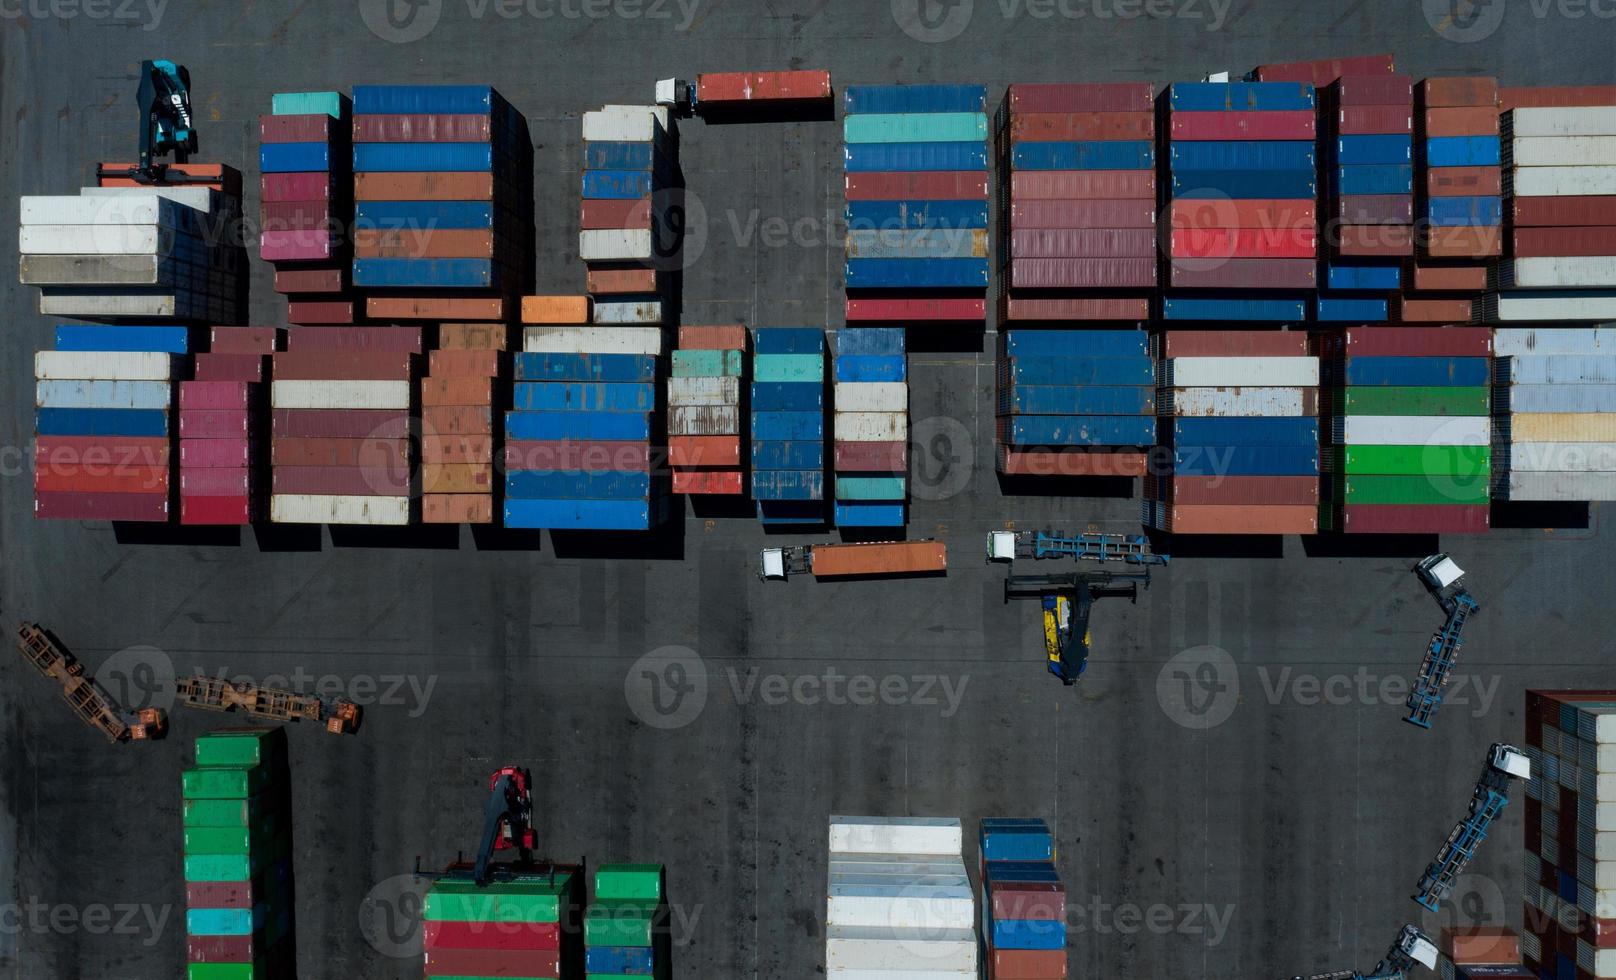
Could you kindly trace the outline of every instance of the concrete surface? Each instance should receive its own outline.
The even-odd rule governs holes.
[[[1075,691],[1045,675],[1034,607],[1001,603],[1002,570],[980,563],[982,534],[1009,521],[1134,530],[1138,504],[1124,497],[1048,497],[1001,487],[991,468],[991,338],[968,350],[946,342],[913,358],[914,414],[921,437],[911,535],[948,539],[954,568],[945,580],[835,585],[755,581],[755,552],[767,539],[753,520],[691,517],[652,547],[481,536],[248,535],[158,541],[30,517],[31,353],[50,342],[33,290],[8,287],[0,353],[6,474],[0,486],[4,618],[50,625],[113,690],[159,688],[168,670],[329,681],[370,704],[362,734],[340,739],[304,725],[292,734],[300,965],[304,978],[420,976],[409,949],[410,869],[474,850],[486,774],[512,762],[537,772],[542,850],[558,860],[667,862],[680,978],[804,978],[822,971],[826,816],[833,812],[964,817],[1039,815],[1057,827],[1072,910],[1072,976],[1241,978],[1373,965],[1404,923],[1519,921],[1520,808],[1512,807],[1444,916],[1419,915],[1406,896],[1466,803],[1490,741],[1519,738],[1527,685],[1610,687],[1613,646],[1603,615],[1616,588],[1599,507],[1581,530],[1538,530],[1554,513],[1480,539],[1447,541],[1485,603],[1458,672],[1480,680],[1424,734],[1401,722],[1400,693],[1376,694],[1378,681],[1408,679],[1441,615],[1406,568],[1435,544],[1187,546],[1140,603],[1099,606],[1094,664]],[[394,44],[368,29],[352,3],[204,2],[95,6],[31,0],[1,6],[0,228],[15,227],[18,194],[73,193],[101,158],[133,155],[135,70],[141,57],[172,57],[191,68],[205,156],[255,171],[256,123],[273,93],[387,82],[492,82],[529,116],[536,145],[541,291],[581,290],[574,238],[580,111],[648,97],[656,78],[732,68],[830,67],[837,83],[932,81],[1007,81],[1187,78],[1268,61],[1390,50],[1413,75],[1496,72],[1511,83],[1610,83],[1611,20],[1554,5],[1511,4],[1500,30],[1470,44],[1439,37],[1417,3],[1236,0],[1219,25],[1207,0],[1160,19],[1099,18],[1132,6],[977,2],[969,28],[935,44],[912,39],[885,2],[699,2],[695,7],[457,0],[423,6],[411,30],[442,14],[425,38]],[[194,737],[220,720],[179,712],[167,744],[110,748],[73,720],[44,679],[0,656],[0,975],[35,979],[175,977],[184,962],[178,775]],[[685,124],[683,166],[707,213],[705,246],[685,279],[685,322],[840,323],[839,259],[840,128],[832,121],[725,127]],[[280,323],[267,266],[255,262],[252,323]],[[948,35],[960,5],[915,25]],[[1449,34],[1485,34],[1491,7]],[[849,704],[831,670],[877,703]]]

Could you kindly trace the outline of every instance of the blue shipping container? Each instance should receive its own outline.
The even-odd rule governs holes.
[[[1006,369],[1013,384],[1039,386],[1078,386],[1093,385],[1116,386],[1154,386],[1156,379],[1156,361],[1148,356],[1074,356],[1026,355],[1017,351],[1009,355]],[[1109,412],[1071,413],[1074,414],[1114,414]]]
[[[751,416],[751,436],[756,441],[779,441],[784,442],[823,439],[825,434],[825,420],[823,412],[786,412],[754,411]]]
[[[834,504],[834,519],[837,526],[844,527],[902,527],[905,523],[905,505],[901,503],[852,503],[839,501]]]
[[[251,909],[216,908],[186,909],[187,934],[200,937],[248,936],[265,925],[267,918],[267,907],[261,902]]]
[[[642,413],[656,411],[656,385],[649,383],[519,383],[514,385],[513,408],[524,411],[589,411]]]
[[[506,435],[509,440],[534,441],[548,441],[563,440],[644,442],[650,440],[651,418],[649,414],[590,412],[525,412],[513,411],[506,414]]]
[[[1008,425],[1011,435],[1008,443],[1017,446],[1152,446],[1156,440],[1156,421],[1154,417],[1102,416],[1018,416],[1003,421]]]
[[[861,85],[844,88],[844,105],[846,114],[930,113],[986,112],[987,94],[986,86],[976,85]]]
[[[1312,200],[1316,195],[1317,185],[1313,170],[1272,171],[1226,170],[1175,171],[1172,175],[1172,197],[1176,199],[1213,199],[1218,198],[1270,200]]]
[[[353,112],[357,115],[380,114],[491,114],[499,97],[497,92],[489,86],[467,85],[358,85],[353,88]]]
[[[1281,476],[1294,475],[1311,476],[1319,473],[1319,448],[1315,446],[1193,446],[1177,448],[1174,452],[1174,471],[1179,476]]]
[[[1433,197],[1428,200],[1425,217],[1432,226],[1443,227],[1469,226],[1474,227],[1500,227],[1503,223],[1503,209],[1502,198],[1498,196],[1476,196],[1472,197]]]
[[[1037,357],[1139,357],[1148,359],[1149,347],[1149,334],[1142,330],[1034,330],[1014,329],[1005,334],[1005,352],[1008,356]]]
[[[119,326],[64,324],[55,327],[55,350],[60,351],[87,352],[163,352],[175,354],[189,354],[189,330],[181,326]]]
[[[826,350],[824,329],[815,327],[765,327],[752,329],[754,353],[759,355],[778,354],[823,354]]]
[[[1067,938],[1066,922],[1058,920],[1010,920],[998,919],[992,921],[992,948],[1003,950],[1065,950]]]
[[[819,471],[755,470],[752,475],[753,500],[816,501],[824,499],[824,473]]]
[[[850,354],[837,357],[835,364],[835,380],[839,382],[868,383],[903,382],[907,380],[905,355],[878,355]]]
[[[1322,322],[1358,322],[1362,323],[1383,322],[1389,320],[1389,303],[1388,299],[1368,298],[1345,298],[1321,296],[1318,301],[1318,312],[1317,319]]]
[[[1454,137],[1435,137],[1425,140],[1425,162],[1427,167],[1468,167],[1501,165],[1501,139],[1497,136],[1458,136]]]
[[[818,383],[786,382],[755,382],[750,386],[753,411],[800,413],[822,412],[824,407],[824,388]]]
[[[987,169],[987,147],[985,142],[964,142],[875,144],[850,144],[844,146],[844,163],[846,172],[920,172],[943,171],[982,171]]]
[[[586,142],[584,149],[584,167],[588,170],[651,170],[665,165],[665,160],[657,153],[655,144],[646,142],[602,142]]]
[[[1340,137],[1337,144],[1337,163],[1343,166],[1413,164],[1413,137],[1409,135],[1349,135]]]
[[[69,408],[42,408],[36,412],[35,430],[38,435],[59,436],[103,436],[160,437],[169,435],[169,412],[165,410],[120,410]]]
[[[613,200],[637,200],[651,196],[654,189],[653,175],[648,172],[621,170],[589,170],[581,174],[581,194],[584,199]]]
[[[1330,290],[1352,290],[1386,292],[1397,291],[1401,286],[1401,266],[1397,264],[1381,265],[1343,265],[1331,263],[1327,266],[1326,283]]]
[[[1199,446],[1318,446],[1320,432],[1318,419],[1310,417],[1238,418],[1221,417],[1217,418],[1178,418],[1172,422],[1175,444],[1180,447]]]
[[[557,500],[507,499],[504,506],[505,526],[512,528],[574,530],[647,530],[659,523],[667,514],[666,497],[652,500]]]
[[[1012,147],[1013,170],[1147,170],[1153,168],[1155,160],[1153,144],[1146,140],[1136,141],[1088,141],[1023,143]]]
[[[302,143],[260,144],[260,168],[262,173],[302,173],[328,171],[332,170],[328,143]]]
[[[989,259],[851,259],[846,262],[845,284],[848,289],[869,288],[987,288],[989,281]]]
[[[173,384],[167,381],[123,381],[41,380],[36,383],[36,406],[43,408],[64,408],[166,410],[172,405]]]
[[[982,859],[990,863],[1007,862],[1052,862],[1055,855],[1053,838],[1041,820],[1026,826],[995,826],[982,832],[980,845]]]
[[[1339,195],[1403,195],[1413,193],[1414,179],[1414,169],[1412,165],[1380,165],[1376,166],[1355,166],[1341,168],[1336,175],[1337,191]]]
[[[825,466],[825,447],[823,441],[784,442],[766,441],[754,441],[751,448],[752,467],[755,471],[772,470],[823,470]]]
[[[1154,414],[1154,396],[1152,388],[1142,387],[1014,385],[1000,390],[1000,414],[1033,415],[1133,415]]]
[[[925,229],[987,229],[989,205],[986,201],[852,201],[845,206],[844,215],[850,230]]]
[[[353,266],[353,284],[358,287],[494,288],[494,262],[486,259],[399,259],[355,258]]]
[[[599,947],[586,948],[586,975],[601,974],[614,975],[651,976],[654,969],[653,947]]]
[[[361,143],[353,145],[353,168],[358,173],[407,172],[491,172],[494,168],[493,145],[488,143]]]
[[[906,350],[906,339],[904,327],[883,328],[879,327],[847,326],[837,331],[835,337],[835,350],[838,355],[903,355]]]
[[[1490,382],[1489,359],[1457,357],[1385,357],[1352,357],[1345,362],[1345,380],[1348,385],[1416,387],[1453,386],[1468,387],[1487,386]]]
[[[1316,95],[1313,84],[1298,82],[1190,82],[1172,84],[1169,88],[1169,99],[1172,109],[1179,111],[1299,111],[1315,109]]]
[[[1316,166],[1315,145],[1310,141],[1294,141],[1231,140],[1227,141],[1173,141],[1170,148],[1173,171],[1302,171],[1311,174]]]
[[[1237,321],[1300,322],[1306,319],[1308,301],[1304,299],[1243,299],[1221,298],[1168,298],[1163,300],[1163,315],[1165,319],[1195,321]]]
[[[604,354],[518,353],[515,357],[515,381],[582,382],[608,382],[612,383],[653,382],[657,380],[657,357],[650,355]]]
[[[506,473],[506,497],[521,499],[614,500],[644,500],[650,495],[651,474],[638,472],[582,472],[574,470],[562,471],[525,471],[513,470]]]
[[[477,202],[396,202],[366,201],[356,203],[356,227],[363,228],[410,229],[427,230],[466,230],[491,228],[493,224],[492,204]]]

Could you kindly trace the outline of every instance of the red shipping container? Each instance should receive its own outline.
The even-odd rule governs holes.
[[[421,411],[421,431],[424,436],[469,434],[474,435],[487,435],[493,433],[493,410],[488,407],[456,406],[423,407]]]
[[[1502,173],[1500,167],[1464,167],[1460,168],[1432,168],[1427,171],[1427,193],[1433,197],[1470,196],[1499,196],[1502,192]]]
[[[58,466],[34,470],[34,488],[37,494],[47,492],[125,494],[166,494],[170,485],[168,465],[86,465],[67,467]]]
[[[1419,299],[1405,296],[1398,300],[1394,300],[1392,307],[1393,321],[1454,324],[1461,324],[1470,322],[1473,305],[1470,299]]]
[[[1066,896],[1064,886],[1058,883],[1022,883],[1001,882],[992,884],[989,890],[992,918],[1000,920],[1021,921],[1064,921]]]
[[[1021,322],[1056,321],[1141,321],[1149,318],[1149,299],[1144,297],[1093,299],[1067,298],[1049,299],[1007,298],[1001,311],[1001,320]]]
[[[234,439],[181,439],[179,443],[180,467],[184,470],[208,468],[240,468],[250,466],[253,444],[249,438]]]
[[[502,298],[389,297],[370,297],[367,301],[368,314],[371,319],[384,321],[407,320],[424,320],[444,322],[506,321],[506,301]]]
[[[593,295],[612,295],[645,294],[658,292],[658,279],[656,270],[643,268],[606,268],[591,267],[586,275],[586,291]]]
[[[1013,229],[1152,228],[1156,226],[1156,207],[1150,200],[1031,200],[1012,203],[1010,225]]]
[[[1204,258],[1248,257],[1253,258],[1293,258],[1316,257],[1318,244],[1317,235],[1312,229],[1289,228],[1271,229],[1252,228],[1234,229],[1192,229],[1173,230],[1171,241],[1171,253],[1173,257]]]
[[[459,201],[492,202],[502,185],[495,175],[485,172],[375,172],[356,174],[354,180],[354,197],[357,202],[378,201]]]
[[[1317,135],[1316,115],[1312,110],[1287,111],[1171,112],[1171,139],[1178,141],[1273,140],[1314,140]]]
[[[1500,89],[1500,107],[1503,112],[1516,108],[1609,106],[1616,105],[1616,85],[1600,86],[1536,87],[1506,87]]]
[[[1317,262],[1311,259],[1190,259],[1174,257],[1171,262],[1172,286],[1179,288],[1287,289],[1312,289],[1317,287]]]
[[[1498,103],[1499,86],[1495,77],[1451,77],[1447,78],[1428,78],[1421,83],[1419,90],[1422,108],[1468,107],[1477,106],[1496,107]]]
[[[1504,229],[1497,227],[1433,227],[1426,230],[1426,241],[1421,253],[1437,258],[1481,258],[1501,256],[1503,251]]]
[[[1485,505],[1352,505],[1342,508],[1341,530],[1346,533],[1436,534],[1460,533],[1486,533],[1490,528],[1490,507]]]
[[[347,329],[292,331],[287,348],[294,353],[307,354],[326,352],[362,352],[420,354],[423,350],[423,331],[416,327],[362,327]]]
[[[1007,99],[1012,114],[1046,112],[1064,113],[1081,112],[1148,112],[1153,110],[1153,90],[1150,83],[1121,82],[1117,83],[1074,83],[1014,84],[1008,87]]]
[[[423,921],[423,947],[428,950],[534,950],[551,951],[560,949],[560,926],[555,923],[525,922],[521,921],[498,922]]]
[[[338,235],[342,230],[333,213],[331,204],[326,201],[293,202],[272,202],[262,204],[260,208],[261,230],[265,232],[278,231],[312,231],[319,230]]]
[[[1014,230],[1011,234],[1011,255],[1015,258],[1119,258],[1154,257],[1157,253],[1156,232],[1152,229],[1076,229],[1072,230]]]
[[[1066,950],[1004,950],[990,949],[991,980],[1064,980],[1067,976]]]
[[[1414,212],[1414,199],[1412,195],[1347,195],[1339,198],[1338,217],[1343,224],[1412,224]]]
[[[940,172],[889,173],[851,173],[846,175],[846,200],[853,201],[896,200],[985,200],[989,193],[986,172]]]
[[[34,510],[36,519],[55,519],[158,523],[166,523],[169,519],[169,497],[166,491],[156,493],[110,493],[48,492],[36,493]]]
[[[193,963],[250,963],[257,957],[261,957],[265,951],[260,947],[255,949],[254,937],[250,935],[236,936],[201,936],[187,935],[187,961]],[[201,523],[217,523],[210,520]],[[182,516],[182,523],[197,523],[184,521]]]
[[[200,381],[225,381],[230,380],[262,382],[264,378],[264,365],[268,358],[257,354],[235,354],[212,353],[197,355],[194,359],[194,378]]]
[[[271,454],[273,466],[330,467],[355,467],[385,469],[401,469],[409,465],[410,439],[381,437],[340,438],[277,437],[272,441]]]
[[[1500,134],[1499,111],[1493,107],[1462,107],[1450,108],[1428,109],[1424,114],[1422,134],[1427,138],[1470,136],[1494,136]]]
[[[1182,199],[1171,201],[1169,215],[1171,228],[1249,228],[1272,229],[1287,228],[1310,229],[1316,227],[1317,209],[1312,202],[1281,200],[1215,200]]]
[[[731,468],[741,466],[741,439],[737,436],[670,436],[668,448],[669,465],[676,468]]]
[[[434,350],[429,355],[429,371],[433,377],[486,378],[498,377],[501,370],[501,352],[492,350]]]
[[[1305,357],[1310,355],[1310,337],[1304,331],[1196,330],[1169,330],[1161,335],[1160,343],[1163,358],[1190,357]]]
[[[490,115],[460,114],[380,114],[376,115],[357,115],[353,118],[352,129],[353,143],[405,142],[410,143],[448,142],[469,143],[489,143],[492,137],[492,124]]]
[[[908,444],[904,442],[834,442],[834,471],[844,473],[908,473]]]
[[[1153,288],[1157,283],[1159,266],[1155,256],[1127,258],[1016,258],[1007,267],[1009,285],[1017,289],[1076,288]]]
[[[692,325],[679,327],[678,344],[679,348],[690,350],[747,350],[749,346],[746,327],[739,325],[707,326]]]
[[[1346,58],[1284,63],[1259,66],[1255,71],[1258,82],[1310,82],[1316,87],[1325,87],[1343,76],[1394,77],[1395,67],[1393,54],[1356,56]]]
[[[1493,338],[1491,328],[1445,327],[1403,327],[1370,327],[1348,329],[1344,335],[1344,350],[1353,356],[1478,357],[1491,357],[1493,353]]]
[[[189,882],[185,883],[186,903],[189,908],[213,908],[250,909],[263,899],[263,882],[259,878],[251,881],[208,882]]]
[[[296,202],[304,204],[315,201],[330,201],[335,195],[335,176],[325,172],[305,173],[279,173],[262,175],[261,196],[264,203]]]
[[[873,322],[903,320],[913,322],[980,322],[986,319],[986,307],[984,299],[958,298],[943,299],[914,297],[899,299],[847,299],[846,320],[850,322]]]
[[[1148,453],[1136,451],[1093,451],[1076,449],[1060,451],[1019,451],[1000,445],[998,455],[998,471],[1006,475],[1044,477],[1141,477],[1147,473],[1150,458]]]
[[[234,497],[246,497],[250,489],[250,477],[248,469],[213,468],[189,469],[182,467],[180,474],[180,497],[207,497],[211,496]]]
[[[276,380],[406,380],[410,378],[413,365],[411,354],[386,351],[355,351],[351,350],[308,352],[299,350],[273,354],[273,375]]]
[[[430,377],[421,379],[421,402],[422,406],[493,405],[493,376],[483,377]]]
[[[1616,227],[1535,227],[1515,229],[1513,233],[1513,255],[1520,257],[1566,256],[1571,257],[1594,256],[1616,256]]]
[[[272,426],[275,438],[392,439],[408,438],[416,429],[408,413],[394,410],[296,410],[278,409],[271,412]]]
[[[557,441],[510,441],[503,451],[506,471],[555,470],[584,473],[625,472],[651,472],[650,446],[638,442],[561,440]]]
[[[1013,202],[1022,203],[1044,200],[1099,200],[1110,201],[1133,200],[1150,209],[1153,217],[1156,183],[1154,170],[1145,169],[1121,171],[1022,171],[1011,174],[1011,198]]]
[[[1012,143],[1063,141],[1126,141],[1153,140],[1155,136],[1154,114],[1150,112],[1079,112],[1075,113],[1023,113],[1012,115],[1009,120],[1009,136]]]
[[[188,381],[180,383],[179,407],[181,411],[194,410],[245,410],[249,408],[250,386],[245,382],[210,382]]]
[[[360,496],[405,496],[411,492],[411,476],[408,467],[377,466],[373,467],[322,467],[276,466],[272,473],[273,494],[343,495]]]
[[[1214,477],[1174,477],[1167,488],[1170,502],[1180,505],[1294,506],[1318,506],[1321,480],[1315,476],[1247,477]],[[1161,499],[1153,496],[1154,481],[1146,480],[1146,499]]]
[[[345,267],[306,269],[279,269],[275,270],[274,291],[281,294],[334,294],[343,292],[347,287]]]
[[[1577,196],[1573,197],[1515,197],[1506,203],[1513,211],[1513,222],[1517,227],[1568,226],[1616,226],[1616,196]]]
[[[426,975],[432,977],[562,977],[559,952],[552,950],[503,950],[435,949],[428,947],[425,952]]]
[[[204,438],[237,439],[245,438],[249,435],[250,415],[246,410],[182,410],[178,413],[179,423],[179,434],[181,438],[192,439]]]
[[[676,470],[672,474],[672,492],[676,494],[691,495],[737,495],[743,493],[744,481],[743,473],[735,471]]]
[[[1365,105],[1344,107],[1338,112],[1337,131],[1339,135],[1409,134],[1413,132],[1413,109],[1407,105]]]
[[[276,115],[260,115],[259,120],[261,143],[331,143],[334,129],[339,123],[333,117],[323,114]]]
[[[485,465],[494,463],[494,438],[490,435],[454,435],[450,436],[429,436],[421,438],[420,451],[422,465]]]
[[[283,338],[280,329],[273,327],[213,327],[210,332],[210,351],[214,353],[245,354],[272,354],[280,345]]]
[[[1414,98],[1414,85],[1412,77],[1407,75],[1362,75],[1348,74],[1341,77],[1335,84],[1335,97],[1340,106],[1380,105],[1405,106],[1412,105]]]
[[[287,307],[287,318],[290,323],[301,325],[346,325],[354,323],[356,318],[355,304],[350,301],[330,302],[291,301]]]
[[[260,237],[260,255],[266,262],[279,262],[325,261],[331,258],[334,250],[332,236],[329,231],[322,229],[309,230],[264,230]]]
[[[1167,532],[1178,534],[1245,535],[1313,535],[1318,531],[1318,509],[1316,505],[1295,506],[1191,505],[1168,504]]]
[[[1370,225],[1338,225],[1333,230],[1336,240],[1330,244],[1333,251],[1346,257],[1406,257],[1415,254],[1415,235],[1413,226],[1386,224]]]
[[[1440,265],[1414,263],[1412,273],[1413,289],[1418,292],[1484,292],[1487,287],[1487,268],[1484,264]]]
[[[647,198],[632,200],[608,200],[586,199],[581,202],[580,227],[584,230],[599,230],[630,229],[643,230],[652,228],[652,201]]]
[[[700,73],[697,80],[697,97],[702,105],[723,105],[727,103],[790,102],[829,100],[833,94],[829,70],[794,70],[792,71]]]

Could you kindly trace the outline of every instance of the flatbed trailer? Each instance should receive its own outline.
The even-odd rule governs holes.
[[[934,540],[886,542],[817,545],[789,548],[764,549],[761,556],[762,564],[760,576],[764,579],[787,579],[793,574],[810,574],[817,578],[945,574],[947,570],[947,549],[945,543]]]
[[[334,699],[330,701],[314,696],[261,687],[250,683],[229,681],[223,677],[198,676],[180,678],[177,683],[179,700],[192,707],[221,712],[239,710],[251,716],[279,721],[310,721],[324,725],[333,734],[351,733],[357,730],[359,706],[345,699]]]
[[[115,699],[85,674],[83,665],[57,643],[48,631],[36,623],[23,622],[19,626],[17,644],[24,657],[43,675],[57,682],[64,699],[85,723],[103,734],[110,742],[141,741],[159,738],[166,732],[166,716],[160,709],[146,708],[135,715],[133,724],[125,720],[125,711]]]

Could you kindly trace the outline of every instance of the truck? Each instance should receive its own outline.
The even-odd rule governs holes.
[[[817,545],[785,548],[770,548],[762,550],[760,577],[764,580],[787,580],[793,574],[810,574],[819,579],[848,577],[947,574],[947,549],[943,542],[928,539],[908,542],[885,542]]]

